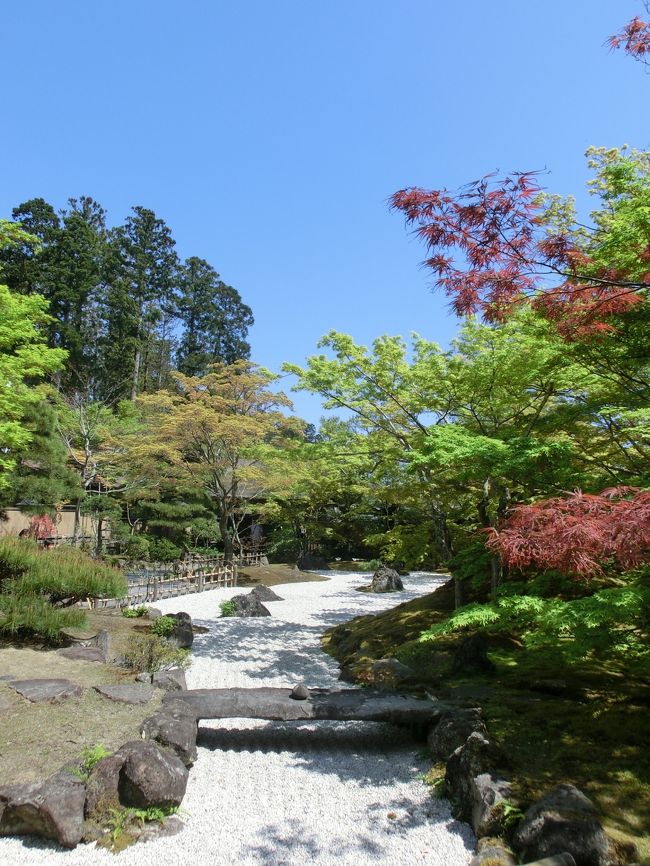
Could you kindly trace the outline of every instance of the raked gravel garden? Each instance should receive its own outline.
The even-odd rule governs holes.
[[[87,866],[119,862],[124,866],[224,866],[228,864],[281,866],[390,864],[394,866],[463,866],[471,859],[475,841],[470,828],[452,818],[448,801],[433,797],[421,777],[428,763],[417,755],[418,746],[404,731],[387,724],[351,722],[278,723],[255,720],[230,719],[200,722],[198,752],[180,814],[185,826],[179,835],[136,844],[117,855],[88,844],[67,851],[32,837],[0,839],[0,862],[5,866]],[[243,590],[226,588],[164,601],[155,605],[165,613],[187,610],[196,624],[210,629],[195,638],[187,680],[189,688],[290,687],[301,681],[309,687],[341,687],[338,664],[321,650],[320,637],[327,628],[361,614],[377,612],[433,590],[446,578],[417,572],[404,579],[405,591],[381,596],[354,590],[369,581],[367,574],[337,572],[328,581],[285,584],[273,587],[284,601],[266,602],[271,618],[221,618],[218,604]]]

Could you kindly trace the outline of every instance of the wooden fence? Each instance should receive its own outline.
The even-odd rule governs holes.
[[[94,599],[92,606],[97,609],[131,606],[155,602],[164,599],[219,588],[237,586],[238,566],[259,566],[267,561],[264,552],[253,552],[236,557],[233,563],[227,565],[221,557],[199,557],[172,562],[146,562],[128,563],[123,567],[128,584],[128,596],[122,599]]]

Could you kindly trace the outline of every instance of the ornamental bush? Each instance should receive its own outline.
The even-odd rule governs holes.
[[[0,633],[14,637],[36,636],[49,642],[56,642],[62,628],[82,627],[86,621],[84,611],[72,609],[78,601],[88,598],[121,598],[127,594],[126,580],[121,572],[73,548],[61,547],[51,550],[42,550],[35,542],[23,539],[5,538],[0,541]]]

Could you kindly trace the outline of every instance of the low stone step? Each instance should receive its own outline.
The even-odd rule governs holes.
[[[48,702],[52,703],[59,702],[73,696],[80,696],[83,692],[82,687],[66,679],[54,678],[16,680],[9,682],[9,686],[22,696],[32,702]]]

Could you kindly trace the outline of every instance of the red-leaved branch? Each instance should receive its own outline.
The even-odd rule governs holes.
[[[543,216],[536,173],[514,173],[502,179],[489,175],[457,191],[410,188],[396,192],[389,200],[391,208],[403,212],[407,224],[425,244],[428,254],[423,264],[433,272],[436,285],[451,298],[453,308],[458,315],[480,314],[488,321],[502,321],[522,299],[529,298],[558,324],[559,330],[569,336],[609,329],[608,319],[628,309],[640,300],[638,293],[650,285],[650,270],[640,279],[629,279],[625,273],[601,268],[565,233],[550,235],[542,229]]]
[[[620,32],[609,38],[608,43],[612,49],[621,48],[632,58],[650,66],[650,23],[636,16],[624,26]],[[646,2],[645,7],[650,14],[650,3]]]
[[[619,486],[603,491],[598,495],[590,495],[577,491],[565,497],[552,498],[530,505],[517,505],[500,528],[491,530],[487,545],[509,567],[519,569],[555,570],[578,577],[587,577],[600,574],[607,563],[613,563],[622,568],[631,568],[650,559],[650,491],[641,491],[637,488]]]

